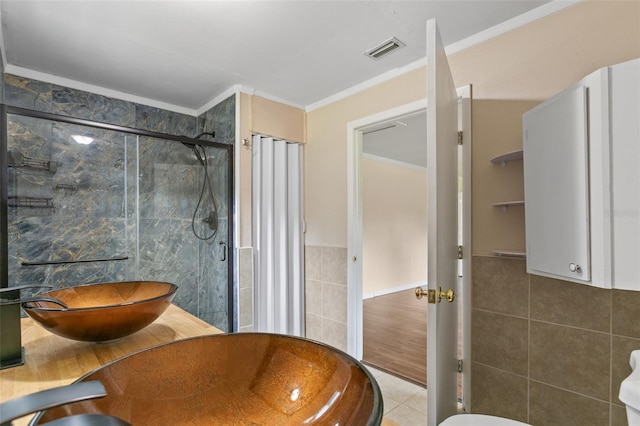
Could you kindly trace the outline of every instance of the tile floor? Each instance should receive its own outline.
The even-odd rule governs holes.
[[[427,390],[422,387],[406,381],[381,371],[369,366],[365,366],[371,371],[382,391],[384,404],[384,418],[381,426],[419,426],[427,424]]]

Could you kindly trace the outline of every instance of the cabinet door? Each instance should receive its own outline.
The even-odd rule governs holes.
[[[527,269],[529,273],[545,275],[578,282],[589,282],[591,278],[589,228],[589,195],[587,109],[587,89],[583,86],[577,86],[561,93],[523,115],[526,231],[527,253]]]

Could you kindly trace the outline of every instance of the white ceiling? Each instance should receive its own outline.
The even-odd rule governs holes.
[[[130,95],[183,112],[196,112],[209,102],[235,85],[296,106],[307,107],[363,82],[422,60],[425,55],[425,21],[437,17],[444,44],[450,45],[545,4],[547,0],[393,1],[126,1],[24,1],[0,0],[1,26],[0,48],[6,72],[55,82],[68,81]],[[378,60],[369,59],[361,53],[393,36],[398,38],[407,45]]]
[[[363,153],[373,157],[378,160],[382,159],[423,168],[427,168],[427,146],[426,141],[427,121],[425,112],[420,112],[387,121],[363,130]]]

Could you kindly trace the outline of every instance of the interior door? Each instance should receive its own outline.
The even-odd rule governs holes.
[[[428,222],[428,283],[431,296],[435,294],[434,304],[429,304],[428,317],[427,377],[428,399],[428,426],[435,426],[448,417],[455,414],[457,409],[457,345],[458,329],[457,300],[448,303],[447,298],[440,298],[440,290],[457,289],[457,253],[458,175],[457,171],[458,129],[458,115],[457,95],[444,49],[435,20],[428,20],[427,25],[427,122]]]

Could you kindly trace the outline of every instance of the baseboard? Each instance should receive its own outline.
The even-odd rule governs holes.
[[[427,285],[426,281],[422,282],[413,283],[382,290],[375,291],[370,293],[363,294],[363,300],[381,296],[398,292],[416,288],[417,287],[421,287],[426,290]]]

